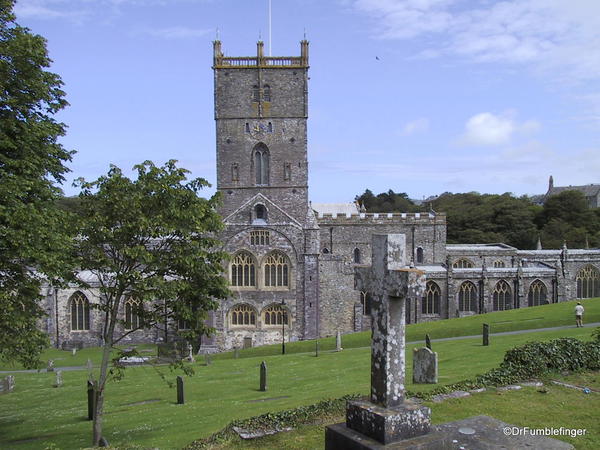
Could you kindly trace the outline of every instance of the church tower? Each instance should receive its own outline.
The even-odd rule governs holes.
[[[256,57],[227,57],[223,55],[220,41],[214,41],[214,61],[215,105],[217,164],[217,190],[223,193],[223,217],[227,216],[260,192],[300,222],[304,222],[308,205],[307,142],[308,88],[308,41],[301,41],[301,57],[264,57],[264,42],[258,41]],[[259,209],[253,213],[259,217],[266,211]]]

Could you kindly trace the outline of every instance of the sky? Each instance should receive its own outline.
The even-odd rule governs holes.
[[[194,176],[216,183],[213,101],[212,42],[219,35],[226,56],[254,56],[259,37],[273,56],[298,56],[304,35],[310,42],[308,149],[310,200],[317,202],[348,202],[368,188],[376,194],[391,189],[418,199],[445,192],[545,194],[551,174],[557,187],[600,182],[600,0],[272,0],[272,24],[269,42],[268,0],[16,0],[17,22],[46,37],[53,70],[61,76],[70,106],[57,117],[69,127],[62,144],[76,151],[64,189],[67,196],[79,193],[70,183],[78,177],[94,180],[115,164],[129,173],[133,165],[149,159],[159,164],[174,158]]]

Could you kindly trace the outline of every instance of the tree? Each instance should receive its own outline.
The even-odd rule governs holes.
[[[90,271],[98,283],[99,299],[93,305],[102,319],[102,331],[103,353],[97,385],[98,394],[93,429],[93,444],[98,445],[102,436],[102,418],[106,384],[109,379],[118,375],[119,371],[109,367],[111,350],[126,336],[141,328],[161,327],[166,323],[187,322],[185,337],[190,340],[211,332],[204,323],[207,311],[215,309],[217,300],[226,298],[229,293],[223,273],[222,261],[226,258],[213,234],[222,229],[222,221],[216,210],[218,195],[207,200],[198,196],[199,190],[209,184],[203,179],[187,180],[185,169],[176,167],[175,161],[170,161],[162,167],[157,167],[151,162],[147,161],[134,167],[137,171],[137,179],[132,180],[124,176],[119,168],[112,165],[107,175],[92,182],[79,181],[82,187],[79,209],[81,223],[78,245],[81,269]],[[130,317],[124,316],[124,303],[131,299]],[[132,323],[131,312],[140,319]]]
[[[0,265],[0,360],[17,361],[30,368],[39,364],[39,355],[48,342],[48,337],[37,328],[36,322],[45,314],[39,304],[43,279],[59,278],[68,273],[68,260],[70,241],[67,226],[71,222],[55,206],[55,199],[61,191],[54,185],[63,181],[72,153],[64,149],[57,140],[65,134],[65,125],[54,120],[52,116],[67,105],[59,76],[46,70],[51,64],[44,39],[15,23],[14,0],[0,0]]]
[[[386,193],[381,193],[376,196],[368,189],[361,195],[355,197],[355,200],[365,207],[368,212],[378,213],[379,212],[416,212],[421,209],[411,201],[406,193],[396,193],[391,189]]]

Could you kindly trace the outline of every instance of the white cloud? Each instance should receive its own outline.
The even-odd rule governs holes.
[[[421,118],[408,122],[404,125],[401,131],[401,135],[407,136],[427,131],[429,128],[429,120],[426,118]]]
[[[489,112],[485,112],[477,114],[468,119],[465,125],[465,131],[460,142],[466,145],[479,146],[496,146],[506,144],[510,142],[514,135],[519,134],[532,134],[538,131],[541,125],[538,121],[532,120],[528,120],[522,123],[517,123],[514,118],[515,113],[511,111],[501,115],[496,115]]]

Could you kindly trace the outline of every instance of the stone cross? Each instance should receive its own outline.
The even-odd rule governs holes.
[[[399,405],[404,401],[405,351],[405,301],[407,297],[422,297],[425,287],[425,274],[417,269],[407,267],[406,236],[402,234],[391,234],[389,235],[373,235],[372,248],[372,267],[355,267],[355,289],[369,293],[373,298],[372,309],[371,378],[371,402],[387,408]]]
[[[193,347],[192,345],[188,343],[187,347],[188,351],[188,355],[187,360],[192,363],[196,361],[195,360],[193,353]]]

